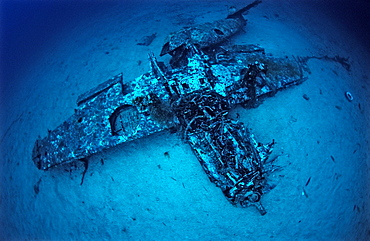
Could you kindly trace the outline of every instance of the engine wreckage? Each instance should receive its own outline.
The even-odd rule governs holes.
[[[266,180],[268,174],[277,168],[268,158],[274,143],[262,144],[256,141],[253,135],[241,122],[228,118],[229,110],[238,104],[247,108],[256,107],[264,97],[273,96],[277,91],[300,83],[305,80],[301,64],[294,59],[278,58],[265,54],[264,49],[256,45],[230,45],[222,46],[221,42],[240,30],[245,23],[242,13],[261,2],[256,1],[239,11],[229,15],[227,19],[183,29],[179,32],[171,34],[163,48],[161,54],[169,53],[173,56],[169,65],[158,62],[153,53],[149,54],[150,71],[128,83],[124,82],[122,73],[114,77],[78,97],[75,113],[43,139],[39,138],[35,143],[32,155],[33,161],[38,168],[44,170],[63,164],[84,159],[105,149],[170,128],[182,131],[186,142],[190,145],[210,180],[217,185],[232,204],[244,207],[254,205],[263,216],[266,212],[260,201],[262,194],[271,189]],[[226,31],[231,25],[236,26],[232,31]]]

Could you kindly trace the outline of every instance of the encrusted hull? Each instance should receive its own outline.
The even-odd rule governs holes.
[[[96,153],[119,144],[144,137],[169,128],[174,128],[182,132],[186,142],[191,146],[209,179],[217,185],[232,204],[244,207],[254,205],[263,216],[266,212],[260,201],[262,194],[269,190],[266,178],[268,174],[275,170],[275,166],[268,160],[274,142],[267,144],[258,143],[248,129],[241,123],[228,117],[229,110],[239,104],[247,108],[257,107],[265,97],[273,96],[279,90],[301,83],[306,79],[303,74],[303,66],[294,59],[278,58],[265,54],[264,49],[256,45],[245,45],[215,46],[210,40],[206,48],[194,43],[188,42],[182,46],[181,54],[174,55],[169,65],[157,61],[153,54],[148,54],[151,70],[130,82],[124,81],[122,74],[116,76],[84,94],[78,98],[75,113],[43,139],[39,138],[35,143],[32,158],[37,168],[44,170],[63,164],[79,160],[83,160]],[[255,1],[252,5],[257,5],[261,1]]]

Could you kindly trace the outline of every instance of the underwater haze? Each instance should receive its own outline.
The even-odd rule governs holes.
[[[257,44],[276,57],[308,56],[309,78],[301,84],[279,92],[256,108],[251,109],[235,108],[232,113],[251,130],[257,141],[263,143],[276,142],[273,152],[277,163],[282,169],[270,175],[276,187],[261,197],[267,214],[263,216],[253,207],[236,207],[229,203],[219,188],[210,181],[190,147],[180,135],[166,131],[126,143],[91,156],[86,174],[82,164],[62,166],[45,171],[38,170],[32,160],[32,150],[38,137],[44,137],[74,113],[78,96],[122,72],[126,84],[149,71],[148,53],[153,52],[159,61],[169,62],[171,56],[158,57],[168,34],[189,26],[226,18],[230,7],[241,8],[253,1],[224,0],[96,1],[4,1],[0,2],[0,114],[0,240],[288,240],[369,240],[370,234],[370,34],[370,5],[369,1],[329,0],[265,0],[246,14],[247,24],[239,33],[227,40],[227,44]],[[155,38],[146,45],[138,45],[142,39],[155,33]],[[347,91],[354,99],[348,99]]]

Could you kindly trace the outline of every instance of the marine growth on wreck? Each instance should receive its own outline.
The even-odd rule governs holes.
[[[123,73],[115,76],[89,91],[79,96],[75,113],[54,130],[50,131],[46,137],[36,140],[31,158],[38,169],[45,170],[60,165],[80,160],[87,161],[88,157],[105,149],[171,128],[181,132],[185,142],[190,145],[209,179],[221,189],[227,199],[234,205],[245,207],[254,205],[263,216],[267,212],[261,203],[261,196],[272,188],[267,181],[267,176],[278,168],[269,159],[274,142],[263,144],[256,141],[252,133],[241,122],[229,118],[228,113],[234,106],[241,105],[247,108],[257,107],[264,98],[273,96],[279,90],[302,83],[306,79],[302,61],[286,58],[277,58],[265,53],[264,49],[257,45],[232,45],[228,40],[243,28],[246,23],[242,13],[258,5],[261,1],[256,1],[220,20],[186,28],[169,35],[162,48],[161,55],[168,54],[172,56],[169,64],[157,60],[153,53],[149,53],[148,57],[151,70],[138,77],[128,85],[123,82]]]

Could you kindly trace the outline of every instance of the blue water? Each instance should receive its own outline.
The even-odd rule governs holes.
[[[275,0],[265,1],[246,15],[248,23],[245,29],[230,41],[239,44],[259,44],[275,56],[338,56],[350,59],[351,72],[336,62],[313,59],[308,61],[311,72],[305,83],[277,94],[253,110],[236,109],[241,121],[252,130],[257,140],[267,144],[273,139],[277,142],[274,152],[283,170],[270,177],[276,187],[261,199],[268,213],[263,217],[253,208],[237,208],[228,203],[220,191],[206,176],[190,148],[179,136],[164,132],[111,149],[92,157],[83,185],[80,185],[83,168],[81,164],[72,169],[61,167],[46,172],[38,170],[32,162],[31,153],[37,136],[44,136],[74,113],[76,97],[122,71],[126,82],[148,71],[147,52],[153,52],[157,57],[167,34],[193,24],[225,18],[229,6],[243,7],[246,1],[149,1],[0,1],[1,50],[0,89],[0,155],[1,159],[0,234],[0,240],[250,240],[367,240],[370,235],[370,191],[369,149],[370,125],[370,59],[370,6],[368,1],[316,1]],[[141,38],[154,33],[158,35],[149,46],[136,45]],[[355,99],[350,103],[343,94],[349,90]],[[168,62],[169,58],[164,56],[161,61]]]

